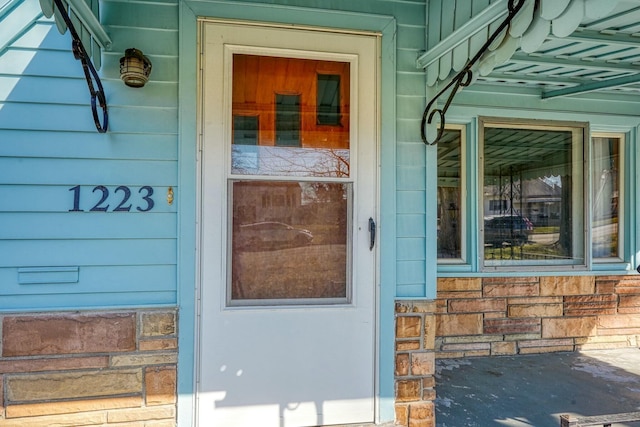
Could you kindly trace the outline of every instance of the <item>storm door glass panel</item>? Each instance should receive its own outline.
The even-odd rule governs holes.
[[[462,227],[461,214],[461,182],[462,178],[461,171],[461,148],[462,131],[458,129],[447,129],[438,143],[438,191],[437,195],[438,205],[438,219],[437,238],[438,258],[441,262],[447,259],[462,259],[462,252],[461,231]]]
[[[619,260],[621,256],[620,249],[621,245],[620,220],[620,160],[621,138],[617,137],[593,137],[592,142],[592,201],[593,205],[592,218],[593,223],[592,230],[592,243],[593,257],[604,261],[608,259]]]
[[[351,184],[319,182],[271,181],[233,181],[231,194],[233,199],[231,300],[284,300],[327,299],[346,303],[350,285],[347,280],[348,246],[347,233]]]
[[[584,158],[583,144],[585,127],[507,125],[485,125],[483,129],[483,181],[482,196],[483,244],[485,266],[534,265],[585,265],[584,230],[583,168]]]
[[[345,62],[252,55],[235,53],[233,59],[232,116],[256,116],[255,145],[247,145],[247,138],[239,139],[232,144],[231,173],[237,175],[250,175],[314,177],[335,177],[344,178],[350,176],[350,64]],[[335,127],[325,124],[326,119],[336,123]],[[325,81],[318,75],[329,76],[329,81]]]
[[[267,305],[347,303],[351,301],[351,243],[353,184],[350,174],[349,111],[349,90],[340,85],[338,100],[341,117],[347,126],[320,126],[317,115],[318,73],[330,73],[340,76],[341,82],[349,82],[349,63],[307,59],[233,54],[232,116],[259,117],[255,124],[256,145],[249,145],[233,138],[231,157],[231,174],[229,178],[229,249],[231,254],[227,301],[231,305]]]

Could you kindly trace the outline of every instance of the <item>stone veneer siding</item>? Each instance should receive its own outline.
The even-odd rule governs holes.
[[[478,356],[508,355],[627,347],[638,345],[640,332],[640,277],[636,275],[620,276],[509,277],[495,278],[440,278],[438,282],[435,349],[437,358],[456,358]]]
[[[399,426],[422,427],[435,427],[435,354],[434,350],[435,334],[435,301],[423,301],[397,301],[395,308],[396,319],[395,358],[395,391],[396,395],[395,404],[395,424]]]
[[[9,314],[0,316],[2,334],[0,342],[0,423],[2,427],[98,426],[146,427],[175,427],[176,420],[177,334],[176,311],[160,310],[133,311]]]

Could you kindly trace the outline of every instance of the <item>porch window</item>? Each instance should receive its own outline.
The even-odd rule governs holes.
[[[585,182],[584,163],[585,141],[588,130],[585,123],[548,122],[544,123],[482,118],[480,122],[480,163],[481,169],[479,227],[481,231],[480,248],[485,269],[501,267],[571,265],[576,266],[586,266],[585,227],[585,201],[584,194]],[[610,169],[610,151],[604,150],[609,163],[605,166]],[[604,237],[611,240],[610,233]]]
[[[620,261],[622,257],[623,238],[622,229],[623,219],[622,186],[621,177],[624,176],[621,169],[621,154],[625,136],[618,134],[594,134],[592,138],[592,164],[591,168],[592,190],[592,248],[594,260],[600,262]]]
[[[462,262],[464,257],[463,233],[465,222],[465,215],[463,189],[465,188],[463,170],[463,155],[465,127],[461,126],[449,126],[445,131],[441,140],[438,144],[438,166],[437,209],[438,221],[437,242],[438,258],[440,263]]]

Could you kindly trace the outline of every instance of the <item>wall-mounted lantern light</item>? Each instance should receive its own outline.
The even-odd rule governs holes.
[[[130,48],[125,50],[125,56],[120,59],[120,76],[126,85],[132,87],[142,87],[147,83],[152,67],[151,61],[139,50],[134,48]]]

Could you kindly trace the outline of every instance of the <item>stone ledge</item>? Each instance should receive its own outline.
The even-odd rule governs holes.
[[[136,349],[136,334],[135,313],[107,313],[40,315],[5,316],[2,323],[2,357],[8,357],[46,355],[119,352],[132,351]]]
[[[80,356],[76,357],[55,358],[51,357],[39,359],[24,358],[16,359],[10,359],[0,360],[0,371],[6,374],[15,373],[26,373],[48,371],[75,370],[79,370],[95,368],[106,368],[110,365],[108,356],[90,356],[86,357]]]
[[[36,416],[67,414],[121,408],[129,408],[140,407],[143,399],[139,396],[131,396],[129,397],[117,397],[98,399],[62,401],[40,403],[9,405],[6,410],[7,418],[31,417]]]
[[[93,371],[82,371],[59,373],[51,373],[32,375],[6,375],[6,400],[11,403],[61,400],[65,399],[110,396],[115,395],[142,394],[142,369],[129,369],[127,370]]]

